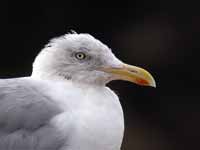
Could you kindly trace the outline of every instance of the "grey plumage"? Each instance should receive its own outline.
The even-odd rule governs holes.
[[[33,64],[33,71],[30,77],[10,79],[0,79],[0,150],[119,150],[122,142],[124,128],[123,115],[122,109],[117,96],[110,89],[105,86],[106,83],[116,78],[116,77],[99,69],[103,67],[122,67],[122,62],[116,58],[109,48],[98,40],[88,34],[67,34],[58,38],[55,38],[48,43],[36,58]],[[77,59],[76,55],[79,53],[84,54],[86,59]]]
[[[41,85],[34,82],[34,84],[25,78],[21,78],[19,79],[14,79],[0,80],[0,149],[3,150],[58,150],[62,147],[64,143],[64,139],[60,137],[55,128],[50,122],[52,119],[54,117],[61,113],[61,111],[57,106],[54,101],[51,101],[51,98],[46,96],[42,94],[38,88]]]
[[[30,77],[10,79],[0,79],[0,150],[120,150],[124,131],[124,121],[123,112],[118,98],[116,94],[106,86],[106,83],[118,79],[130,81],[142,85],[155,87],[155,81],[151,75],[144,69],[134,66],[127,65],[115,57],[110,48],[109,48],[98,40],[88,34],[81,34],[73,33],[51,40],[40,53],[36,58],[33,64],[33,71]]]

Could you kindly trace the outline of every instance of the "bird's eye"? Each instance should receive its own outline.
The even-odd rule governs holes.
[[[85,59],[86,58],[86,54],[81,52],[79,52],[75,53],[75,55],[76,59],[81,60]]]

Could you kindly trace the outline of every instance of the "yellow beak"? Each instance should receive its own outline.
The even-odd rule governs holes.
[[[104,68],[100,70],[104,70],[102,71],[113,74],[117,79],[119,79],[129,81],[135,83],[139,85],[148,86],[156,87],[156,84],[154,79],[150,73],[144,69],[138,67],[125,64],[123,64],[123,67],[119,68]]]

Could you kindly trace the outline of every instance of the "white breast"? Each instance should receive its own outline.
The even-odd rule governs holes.
[[[64,111],[63,113],[52,121],[62,132],[64,135],[66,132],[66,149],[62,150],[120,150],[121,145],[124,131],[124,122],[122,109],[119,101],[117,96],[110,89],[106,87],[77,87],[70,85],[66,86],[56,86],[53,91],[49,90],[47,95],[51,95],[57,102]]]

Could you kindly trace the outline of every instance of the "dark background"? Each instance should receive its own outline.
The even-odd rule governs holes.
[[[76,1],[72,2],[66,1],[36,1],[8,1],[5,3],[1,2],[1,26],[0,31],[1,35],[0,78],[6,78],[26,76],[31,75],[31,66],[35,57],[40,50],[48,41],[51,38],[62,35],[68,32],[72,29],[78,32],[85,32],[91,34],[112,48],[117,57],[127,63],[143,67],[151,72],[155,78],[157,83],[157,88],[141,87],[127,82],[119,81],[114,81],[108,85],[118,93],[124,110],[126,129],[124,141],[122,150],[179,150],[200,149],[200,94],[199,47],[200,15],[199,4],[192,1],[167,1],[133,0],[132,3],[112,1],[105,3],[102,1]],[[105,7],[117,5],[122,7]],[[130,7],[124,7],[125,5]]]

